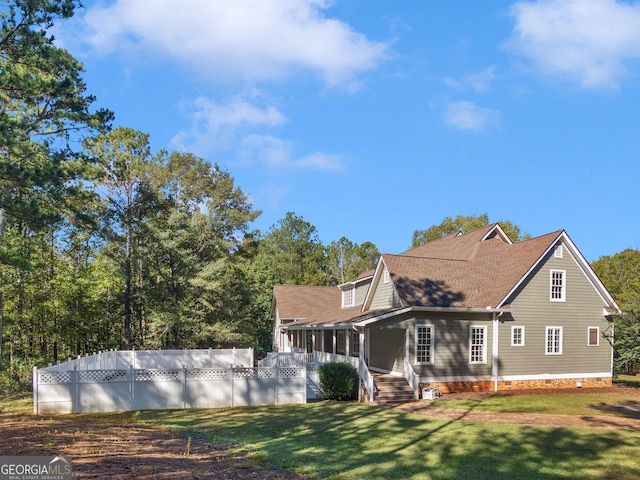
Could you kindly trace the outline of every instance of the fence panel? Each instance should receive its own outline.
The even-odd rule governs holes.
[[[121,411],[125,411],[131,409],[131,394],[130,390],[131,378],[131,371],[122,369],[120,370],[95,370],[81,371],[77,372],[77,406],[75,413],[87,413]]]
[[[135,369],[134,374],[132,406],[131,410],[154,409],[175,409],[184,408],[184,370],[161,370]]]
[[[233,372],[231,368],[225,369],[202,369],[190,370],[187,372],[186,387],[186,408],[205,408],[228,407],[232,406],[233,376]]]
[[[149,409],[169,409],[265,405],[288,403],[306,403],[306,366],[293,367],[198,369],[173,369],[169,370],[147,369],[126,369],[75,371],[40,371],[34,367],[34,414],[104,412]]]

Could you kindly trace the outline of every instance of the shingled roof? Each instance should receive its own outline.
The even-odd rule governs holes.
[[[403,308],[412,307],[454,308],[475,309],[498,308],[508,300],[508,296],[525,276],[565,232],[561,230],[513,244],[497,224],[492,224],[465,234],[452,234],[411,249],[399,255],[382,254],[378,272],[383,264],[387,268]],[[321,287],[286,285],[276,285],[274,292],[279,318],[294,320],[296,325],[332,324],[361,321],[391,312],[395,309],[371,311],[361,305],[341,309],[341,290],[336,287]]]
[[[539,237],[511,244],[497,236],[483,240],[496,225],[491,225],[464,235],[450,235],[410,250],[401,255],[382,255],[382,260],[387,268],[403,306],[455,307],[466,308],[485,308],[489,306],[495,308],[515,286],[518,282],[559,237],[562,231],[558,231]]]
[[[336,287],[307,286],[295,285],[275,285],[274,290],[274,295],[277,300],[276,304],[279,317],[284,320],[294,320],[296,325],[319,324],[334,324],[368,319],[382,312],[381,310],[362,312],[362,305],[346,308],[341,308],[341,291]]]

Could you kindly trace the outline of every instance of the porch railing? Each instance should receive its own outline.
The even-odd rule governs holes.
[[[349,363],[355,367],[358,371],[367,391],[370,400],[373,401],[375,393],[373,377],[364,361],[360,361],[359,357],[355,357],[318,351],[310,353],[278,352],[269,352],[266,357],[258,362],[258,367],[275,367],[300,366],[313,363],[318,364],[335,362],[344,363]]]
[[[404,376],[406,380],[412,389],[415,399],[419,399],[419,393],[420,387],[419,376],[415,372],[412,366],[405,357],[404,362]]]

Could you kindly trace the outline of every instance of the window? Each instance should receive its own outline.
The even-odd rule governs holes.
[[[511,346],[525,346],[525,326],[511,326]]]
[[[360,348],[359,333],[360,332],[354,331],[352,331],[350,350],[351,350],[351,356],[359,357]]]
[[[416,364],[433,364],[433,339],[434,327],[429,325],[416,325]]]
[[[336,337],[337,335],[336,342],[336,352],[339,354],[344,354],[346,350],[346,339],[345,330],[337,330]]]
[[[566,297],[565,290],[566,292],[565,279],[565,271],[561,270],[551,270],[550,295],[550,301],[564,302]]]
[[[386,285],[387,282],[388,284],[390,279],[389,272],[389,271],[385,269],[383,272],[383,281]]]
[[[588,327],[588,346],[599,346],[599,338],[600,336],[599,331],[599,327]]]
[[[474,364],[479,363],[486,363],[486,326],[470,326],[470,363]]]
[[[350,289],[342,291],[342,307],[350,307],[354,306],[354,288],[350,288]]]
[[[563,258],[563,245],[561,244],[557,245],[556,246],[554,252],[554,257],[557,258]]]
[[[546,355],[562,355],[562,327],[546,327]]]

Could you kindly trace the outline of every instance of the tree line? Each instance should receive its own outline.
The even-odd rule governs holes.
[[[80,3],[76,0],[11,0],[1,9],[0,64],[0,392],[29,384],[31,365],[41,365],[98,350],[251,346],[263,353],[271,348],[272,327],[269,315],[274,284],[336,285],[356,279],[362,273],[375,267],[380,252],[372,242],[355,243],[344,237],[324,246],[315,227],[291,211],[264,233],[251,228],[259,214],[230,173],[216,164],[186,152],[151,152],[148,135],[129,127],[113,128],[114,112],[92,108],[96,98],[87,94],[81,65],[67,51],[57,46],[49,32],[54,23],[69,18]],[[617,327],[616,365],[628,372],[640,368],[638,271],[640,252],[628,251],[593,264],[620,304],[632,313],[621,318]],[[467,231],[490,223],[488,215],[448,218],[440,224],[414,232],[413,247],[460,229]],[[501,223],[513,240],[527,238],[511,221]]]

